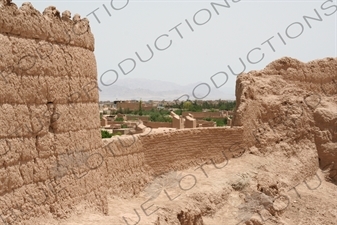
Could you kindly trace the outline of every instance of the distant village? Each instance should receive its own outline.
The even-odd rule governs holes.
[[[117,101],[103,101],[99,102],[101,132],[102,134],[102,138],[109,138],[118,135],[130,135],[148,132],[149,129],[154,132],[170,131],[180,129],[189,129],[205,127],[214,127],[231,126],[232,122],[233,113],[236,103],[235,101],[227,100],[212,100],[204,101],[200,100],[190,101],[153,101],[129,100]]]

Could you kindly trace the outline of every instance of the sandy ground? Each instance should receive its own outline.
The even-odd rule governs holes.
[[[159,220],[168,220],[172,224],[180,224],[176,218],[180,211],[190,211],[202,215],[203,224],[210,225],[229,224],[227,225],[245,224],[239,221],[249,220],[258,222],[250,224],[295,224],[299,225],[309,224],[314,225],[337,224],[337,186],[324,180],[326,175],[321,170],[317,170],[317,174],[300,181],[293,182],[303,172],[293,169],[302,165],[299,158],[291,158],[287,160],[277,153],[264,157],[246,153],[242,157],[230,160],[218,165],[206,165],[201,168],[196,167],[181,171],[172,172],[161,178],[154,179],[142,193],[133,199],[123,199],[117,196],[109,196],[109,212],[107,216],[97,212],[77,206],[77,211],[83,211],[65,220],[58,220],[48,217],[34,219],[36,224],[82,225],[114,224],[137,224],[142,225],[157,224]],[[264,195],[259,187],[266,183],[275,183],[277,187],[276,196]],[[272,203],[272,208],[278,210],[273,216],[267,206],[263,205],[266,201]],[[139,213],[140,219],[138,223],[138,218],[134,210]],[[265,200],[261,201],[261,195]],[[153,196],[153,200],[148,201]],[[145,208],[144,212],[141,207]]]

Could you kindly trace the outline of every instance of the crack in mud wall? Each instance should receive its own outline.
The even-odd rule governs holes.
[[[313,175],[318,168],[332,170],[331,176],[337,179],[337,168],[333,165],[337,160],[337,71],[337,58],[329,58],[303,63],[295,59],[286,57],[270,63],[264,70],[250,72],[239,76],[237,80],[236,87],[237,105],[233,122],[234,126],[244,126],[244,142],[249,146],[254,146],[258,147],[260,152],[264,154],[280,148],[284,145],[288,146],[292,149],[290,154],[300,158],[303,161],[308,161],[307,168]],[[306,152],[302,155],[304,148]]]

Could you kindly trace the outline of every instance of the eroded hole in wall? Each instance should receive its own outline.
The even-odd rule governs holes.
[[[53,116],[54,118],[55,112],[55,110],[53,102],[47,102],[47,108],[49,112],[50,117],[49,120],[50,118],[49,125],[49,131],[50,133],[54,133],[53,124],[55,122]]]

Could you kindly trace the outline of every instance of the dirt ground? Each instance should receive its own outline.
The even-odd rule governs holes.
[[[116,196],[109,196],[109,212],[107,216],[77,206],[77,213],[65,220],[53,220],[52,216],[34,219],[35,224],[86,225],[111,224],[192,224],[218,225],[223,224],[280,224],[319,225],[336,224],[337,218],[337,186],[326,180],[326,171],[317,170],[317,173],[302,180],[297,179],[303,172],[297,169],[305,167],[302,163],[300,158],[295,157],[289,158],[277,152],[266,157],[254,154],[254,148],[239,158],[233,159],[217,165],[206,165],[201,168],[197,167],[182,171],[174,171],[152,181],[141,194],[131,199],[122,199]],[[140,219],[136,216],[135,210],[139,213]],[[181,221],[177,218],[183,214]]]
[[[145,188],[140,193],[128,198],[123,198],[117,194],[109,196],[108,211],[106,215],[80,204],[73,208],[73,214],[66,219],[54,219],[52,215],[31,219],[27,224],[76,224],[92,225],[96,224],[157,225],[240,225],[330,225],[337,224],[337,169],[335,163],[337,159],[337,124],[336,79],[337,59],[331,58],[313,61],[306,64],[290,58],[283,58],[270,64],[263,71],[255,71],[238,76],[236,89],[237,105],[233,121],[234,126],[243,126],[242,142],[245,149],[243,154],[237,154],[219,164],[214,164],[211,158],[202,164],[180,171],[171,171],[150,179]],[[169,129],[157,129],[152,132],[176,132]]]

